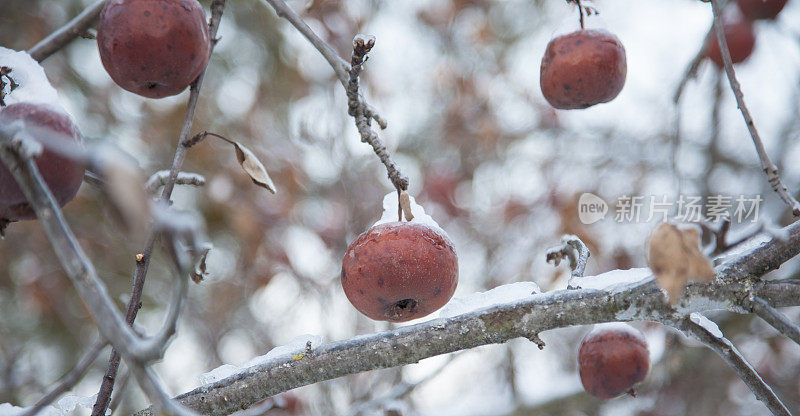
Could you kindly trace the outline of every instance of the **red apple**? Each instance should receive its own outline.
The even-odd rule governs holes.
[[[67,115],[41,104],[17,103],[6,106],[0,113],[0,124],[8,123],[18,120],[24,121],[27,125],[34,128],[28,131],[35,140],[37,134],[47,133],[51,139],[69,141],[80,147],[81,137],[76,127]],[[84,167],[72,160],[67,159],[52,152],[45,148],[42,154],[37,157],[36,164],[43,178],[59,205],[63,206],[74,198],[81,184],[84,174]],[[11,221],[30,219],[35,219],[36,215],[8,169],[0,162],[0,220]]]
[[[755,44],[755,34],[753,26],[751,22],[747,20],[740,20],[723,24],[726,42],[732,59],[732,63],[738,63],[747,59],[753,51]],[[719,67],[724,66],[720,48],[715,31],[711,31],[706,42],[706,56]]]
[[[788,0],[738,0],[738,6],[744,16],[750,20],[767,19],[771,20],[776,18],[786,4]]]
[[[558,109],[580,109],[611,101],[619,94],[625,83],[627,69],[625,49],[618,38],[609,32],[601,30],[579,30],[574,32],[554,38],[548,44],[541,63],[540,84],[543,95],[552,106]]]
[[[581,344],[578,357],[580,377],[585,390],[598,398],[607,399],[613,398],[629,391],[647,376],[650,366],[648,348],[643,335],[637,330],[629,325],[620,323],[598,324],[590,333],[586,335]]]
[[[401,322],[425,316],[442,307],[452,297],[458,282],[458,262],[453,244],[443,230],[420,223],[393,222],[376,225],[362,234],[349,246],[343,260],[341,280],[345,294],[354,307],[371,319],[395,322]]]
[[[211,47],[209,32],[203,9],[196,0],[109,0],[101,12],[97,34],[98,47],[103,65],[113,80],[124,89],[149,98],[160,98],[178,94],[187,88],[203,71],[208,61]]]

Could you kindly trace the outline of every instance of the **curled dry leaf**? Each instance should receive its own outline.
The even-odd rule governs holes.
[[[251,179],[255,184],[265,188],[269,191],[274,194],[276,189],[267,171],[263,165],[254,154],[250,150],[239,143],[234,141],[229,141],[235,147],[237,159],[245,172],[249,175]]]
[[[658,285],[667,291],[669,300],[673,306],[677,303],[686,284],[691,281],[704,282],[713,280],[715,274],[708,259],[702,254],[700,246],[700,234],[698,228],[680,228],[673,224],[663,223],[652,232],[649,239],[648,258],[648,265],[655,275]]]
[[[200,253],[195,253],[196,257],[194,270],[191,276],[192,280],[196,283],[200,283],[207,275],[207,257],[210,251],[213,247],[210,243],[206,243],[200,245],[197,249]]]

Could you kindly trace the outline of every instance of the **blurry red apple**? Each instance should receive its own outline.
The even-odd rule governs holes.
[[[610,101],[618,95],[624,86],[627,69],[625,49],[617,37],[607,31],[599,30],[579,30],[574,32],[554,38],[548,44],[541,63],[540,84],[543,95],[552,106],[558,109],[580,109]]]
[[[738,0],[738,6],[744,16],[750,20],[769,19],[775,19],[781,11],[782,11],[788,0]]]
[[[76,127],[67,115],[41,104],[18,103],[7,106],[0,111],[0,124],[10,123],[17,120],[23,120],[27,126],[32,127],[28,132],[35,140],[38,134],[48,134],[49,138],[72,142],[76,146],[81,146],[81,137]],[[42,154],[37,157],[36,164],[43,178],[59,205],[63,206],[74,198],[81,184],[84,174],[84,168],[78,163],[60,156],[45,148]],[[36,215],[8,169],[0,162],[0,220],[13,221],[29,219],[35,219]]]
[[[752,23],[747,20],[740,20],[723,24],[724,33],[733,63],[738,63],[747,59],[751,54],[754,48],[756,39],[754,29]],[[724,65],[718,40],[715,31],[712,31],[707,39],[706,45],[707,49],[706,54],[711,61],[715,63],[718,67],[723,67]]]
[[[113,80],[124,89],[149,98],[160,98],[178,94],[187,88],[202,72],[208,61],[211,47],[209,32],[203,9],[196,0],[109,0],[101,12],[97,35],[97,40],[102,63]]]
[[[587,392],[599,398],[610,399],[629,391],[647,376],[650,366],[648,348],[643,335],[636,329],[626,324],[614,323],[597,325],[582,341],[579,352],[579,370],[582,383]]]
[[[376,225],[362,234],[349,246],[343,260],[341,280],[345,294],[354,307],[371,319],[395,322],[401,322],[425,316],[442,307],[453,296],[458,280],[458,262],[453,244],[443,231],[421,223],[393,222]]]

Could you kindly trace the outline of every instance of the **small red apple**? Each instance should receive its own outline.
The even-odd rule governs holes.
[[[739,20],[723,24],[723,28],[729,51],[732,59],[732,63],[738,63],[747,59],[753,51],[756,39],[754,29],[752,23],[747,20]],[[706,56],[719,67],[724,67],[721,51],[715,31],[712,31],[706,41]]]
[[[579,30],[574,32],[554,38],[548,44],[541,63],[540,84],[543,95],[552,106],[558,109],[580,109],[611,101],[619,94],[625,83],[627,69],[625,49],[620,41],[615,35],[603,30]]]
[[[34,128],[28,131],[34,139],[43,132],[52,133],[51,138],[73,142],[76,146],[80,146],[81,136],[76,127],[67,115],[42,104],[16,103],[3,108],[0,112],[0,124],[10,123],[17,120],[23,120],[27,125]],[[43,178],[59,205],[63,206],[74,198],[82,182],[84,174],[84,167],[74,161],[58,155],[45,148],[36,160],[36,164]],[[37,218],[11,173],[4,165],[0,162],[0,220],[13,221]]]
[[[629,391],[647,376],[650,366],[648,348],[642,333],[629,325],[620,323],[598,324],[592,331],[584,337],[580,347],[578,360],[580,376],[584,389],[589,393],[599,398],[610,399]]]
[[[770,20],[775,19],[781,11],[782,11],[788,0],[738,0],[738,6],[744,16],[751,20],[767,19]]]
[[[452,296],[456,288],[458,279],[458,262],[453,244],[443,230],[422,223],[404,222],[390,222],[374,226],[360,236],[350,245],[345,254],[342,267],[341,280],[345,294],[354,307],[371,319],[395,322],[401,322],[425,316],[442,307]]]
[[[124,89],[149,98],[160,98],[178,94],[187,88],[202,72],[208,61],[211,47],[209,32],[203,9],[196,0],[109,0],[101,12],[97,34],[97,40],[102,63],[113,80]]]

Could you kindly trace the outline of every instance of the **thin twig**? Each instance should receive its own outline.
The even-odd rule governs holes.
[[[169,176],[164,186],[160,199],[165,202],[169,200],[180,171],[183,165],[188,148],[182,145],[189,137],[202,84],[207,67],[190,86],[190,95],[185,116]],[[141,306],[141,297],[144,284],[154,247],[158,234],[155,229],[150,231],[136,266],[130,300],[127,305],[125,319],[128,324],[132,325]],[[108,367],[92,412],[92,416],[104,416],[110,400],[120,360],[120,353],[113,348]],[[225,0],[214,0],[211,5],[210,36],[212,40],[216,39],[218,30],[225,4]],[[216,42],[212,41],[211,49],[212,53]]]
[[[350,65],[342,58],[303,21],[301,17],[282,0],[265,0],[275,10],[277,15],[285,19],[291,24],[315,47],[331,66],[343,87],[348,88]],[[372,119],[383,129],[387,129],[387,123],[374,108],[365,101],[363,97],[359,97],[361,109],[366,117]]]
[[[72,388],[75,384],[81,380],[91,365],[95,360],[103,349],[108,345],[108,341],[104,340],[97,340],[92,345],[81,358],[72,370],[67,374],[31,408],[18,416],[31,416],[35,415],[41,410],[55,400],[62,394]]]
[[[730,341],[720,334],[716,334],[704,326],[693,321],[688,317],[678,322],[677,327],[704,344],[721,356],[745,383],[759,400],[765,404],[772,414],[790,416],[791,414],[772,389],[760,376]]]
[[[555,247],[548,249],[546,253],[546,262],[553,262],[555,266],[559,265],[560,261],[566,258],[569,260],[569,265],[572,271],[569,286],[572,287],[571,282],[573,279],[583,277],[588,260],[590,256],[590,251],[583,241],[578,237],[574,235],[564,235],[561,240],[561,244]]]
[[[737,101],[737,105],[740,110],[756,148],[762,167],[772,188],[792,210],[793,216],[800,216],[800,203],[790,194],[780,178],[777,167],[768,156],[759,134],[756,128],[752,117],[744,101],[743,94],[739,83],[736,77],[726,39],[722,22],[721,13],[720,0],[711,0],[713,15],[714,13],[714,27],[722,56],[726,73],[732,90]]]
[[[359,34],[353,39],[353,51],[349,73],[349,81],[346,88],[349,102],[349,114],[354,118],[356,126],[361,136],[361,141],[370,144],[376,154],[387,169],[388,176],[395,188],[399,191],[408,189],[409,179],[401,172],[389,153],[384,143],[372,129],[370,125],[370,119],[364,114],[359,97],[359,77],[367,55],[375,44],[375,38],[371,36],[366,36]]]
[[[28,50],[32,58],[40,62],[59,50],[76,38],[84,35],[89,27],[99,16],[107,0],[99,0],[89,6],[73,19]]]
[[[145,185],[145,191],[149,194],[156,194],[159,189],[166,184],[169,178],[170,170],[162,170],[153,174],[148,180]],[[175,181],[175,185],[190,185],[199,187],[205,185],[206,179],[200,174],[185,172],[179,172],[178,176]]]
[[[800,327],[789,319],[789,318],[760,298],[754,298],[752,301],[752,307],[754,312],[765,321],[772,326],[782,334],[795,342],[795,343],[800,344]]]

